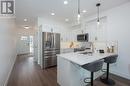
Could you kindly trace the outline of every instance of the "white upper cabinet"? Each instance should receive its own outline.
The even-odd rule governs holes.
[[[54,26],[48,25],[43,25],[42,32],[54,32],[55,31],[53,27]]]
[[[73,38],[76,42],[77,38],[77,34],[79,34],[88,33],[89,35],[89,41],[93,42],[96,41],[107,41],[107,17],[104,17],[100,19],[100,23],[101,24],[97,25],[96,19],[90,21],[84,22],[83,23],[81,26],[81,27],[76,28],[74,27],[71,32],[72,32],[73,36]]]
[[[106,41],[107,39],[107,23],[106,25],[107,21],[107,17],[104,17],[100,19],[100,23],[98,26],[96,20],[94,20],[86,22],[85,29],[86,29],[86,33],[90,34],[89,35],[89,41]]]

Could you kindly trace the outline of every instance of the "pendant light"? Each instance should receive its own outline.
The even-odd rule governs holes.
[[[100,22],[100,5],[102,4],[98,3],[96,4],[97,10],[97,23],[99,26]]]
[[[78,0],[78,13],[77,18],[79,24],[80,22],[81,15],[80,12],[80,0]]]

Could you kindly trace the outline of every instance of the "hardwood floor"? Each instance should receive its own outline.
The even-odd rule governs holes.
[[[117,83],[113,86],[130,86],[130,80],[128,80],[124,78],[111,74],[110,77],[110,78],[116,82]],[[110,85],[106,85],[101,82],[100,79],[98,79],[94,81],[94,84],[97,86],[108,86]],[[89,86],[89,85],[88,84],[88,86]]]
[[[39,66],[35,63],[33,61],[33,57],[31,57],[27,55],[21,55],[23,56],[18,56],[18,57],[14,66],[14,68],[11,75],[7,86],[57,86],[57,75],[56,68],[52,68],[44,70],[41,70]]]
[[[20,55],[22,56],[18,56],[18,57],[15,64],[11,75],[7,86],[58,86],[57,81],[57,71],[56,67],[47,69],[45,70],[41,70],[39,66],[35,63],[33,61],[33,57],[32,57],[28,55]],[[111,78],[116,81],[116,85],[114,86],[130,86],[130,81],[114,75],[111,75]],[[99,79],[98,79],[94,81],[94,84],[97,86],[108,86],[103,84],[104,83],[101,83]]]

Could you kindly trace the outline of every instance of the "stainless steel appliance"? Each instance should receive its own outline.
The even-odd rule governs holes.
[[[47,68],[50,67],[58,65],[57,64],[57,58],[56,54],[60,54],[60,34],[56,33],[43,32],[42,35],[42,45],[43,43],[42,48],[43,52],[41,53],[43,53],[42,58],[43,56],[43,63],[42,61],[43,67],[43,68]]]
[[[77,37],[77,41],[82,42],[88,42],[88,37],[89,39],[88,34],[88,33],[84,34],[78,34]]]

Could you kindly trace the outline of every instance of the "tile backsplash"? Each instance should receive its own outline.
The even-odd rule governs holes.
[[[92,44],[92,42],[75,42],[71,41],[73,42],[61,42],[61,48],[87,48],[91,48]],[[73,44],[73,46],[71,47],[70,46]]]
[[[108,47],[109,49],[109,51],[112,52],[113,51],[114,53],[118,53],[118,42],[114,41],[108,41],[110,42],[106,41],[108,42],[94,42],[93,44],[95,52],[97,50],[103,49],[101,50],[105,50],[103,51],[108,52]],[[112,49],[113,47],[113,50]]]
[[[61,48],[78,48],[81,47],[79,45],[81,44],[78,42],[61,42]],[[70,47],[70,46],[71,46],[72,47]]]
[[[111,53],[112,51],[112,47],[113,45],[113,49],[114,53],[118,53],[118,42],[114,41],[111,41],[107,42],[109,41],[105,42],[97,42],[99,41],[93,42],[75,42],[71,41],[73,42],[61,42],[61,48],[90,48],[91,49],[95,52],[97,52],[99,50],[104,50],[104,52],[108,52],[108,47],[110,50]],[[71,46],[72,47],[70,47],[70,46]]]

